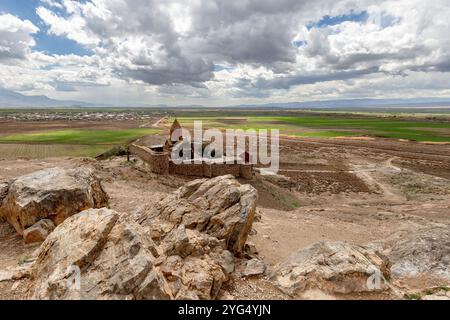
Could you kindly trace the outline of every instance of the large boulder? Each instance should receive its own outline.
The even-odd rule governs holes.
[[[53,168],[40,171],[14,179],[8,183],[4,183],[0,184],[0,201],[1,199],[0,215],[12,225],[19,234],[23,235],[24,230],[36,224],[39,220],[46,219],[52,220],[55,225],[59,225],[67,218],[81,211],[91,208],[98,208],[106,206],[108,202],[108,196],[102,187],[101,183],[94,174],[93,170],[87,167],[80,167],[71,169],[57,168]]]
[[[40,248],[32,271],[33,287],[30,294],[33,299],[88,299],[109,298],[113,295],[123,293],[127,296],[138,284],[138,278],[144,278],[150,270],[154,259],[150,253],[147,241],[128,229],[123,224],[118,225],[119,214],[109,209],[89,209],[67,219],[64,223],[57,227]]]
[[[254,219],[258,194],[256,189],[249,185],[241,185],[231,174],[210,179],[196,180],[187,184],[172,194],[166,197],[155,205],[151,212],[142,218],[141,223],[153,229],[153,233],[156,237],[163,236],[177,225],[182,224],[189,229],[196,230],[225,241],[228,249],[234,253],[242,252]]]
[[[310,289],[317,289],[329,293],[336,293],[341,294],[383,291],[388,288],[387,284],[384,280],[389,279],[389,268],[387,260],[372,250],[359,246],[343,242],[319,242],[308,247],[292,255],[287,261],[280,264],[271,275],[270,279],[280,290],[289,295],[293,296],[297,296]]]
[[[160,245],[156,245],[147,235],[145,228],[109,209],[88,209],[69,218],[52,232],[39,249],[31,274],[32,286],[28,295],[33,299],[207,299],[212,299],[216,297],[228,274],[227,267],[228,260],[231,255],[219,240],[194,230],[187,230],[181,225],[166,236]]]
[[[215,299],[218,295],[223,283],[229,279],[230,273],[234,271],[234,255],[227,248],[236,248],[236,244],[245,241],[247,230],[251,225],[253,214],[253,191],[247,187],[241,187],[233,177],[213,180],[221,184],[219,200],[221,204],[214,204],[213,198],[207,198],[210,203],[209,210],[201,211],[195,209],[185,193],[189,188],[191,196],[200,189],[205,191],[206,197],[212,196],[210,180],[202,180],[189,184],[167,198],[172,198],[171,206],[176,206],[174,196],[181,200],[183,205],[192,209],[190,217],[201,219],[200,214],[214,212],[213,216],[220,216],[224,213],[221,226],[228,229],[223,233],[217,225],[212,224],[208,219],[202,220],[208,228],[194,226],[191,222],[195,219],[172,219],[170,214],[152,213],[137,218],[131,215],[120,214],[106,208],[86,210],[67,219],[52,232],[41,246],[31,274],[32,285],[29,292],[29,297],[35,299]],[[163,228],[156,238],[154,229],[160,224],[173,227],[169,230]],[[224,194],[234,193],[233,199],[225,205]],[[203,200],[199,194],[195,199]]]
[[[409,278],[421,276],[426,276],[430,277],[441,278],[448,284],[450,284],[450,228],[447,226],[436,226],[419,231],[419,232],[407,234],[404,238],[398,241],[388,250],[387,255],[392,264],[391,273],[394,278]]]

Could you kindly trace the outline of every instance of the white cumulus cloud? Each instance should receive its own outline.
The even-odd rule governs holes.
[[[26,59],[32,48],[35,44],[33,34],[40,30],[28,20],[22,20],[10,14],[0,14],[0,62],[6,62],[8,63],[15,60],[21,60]]]

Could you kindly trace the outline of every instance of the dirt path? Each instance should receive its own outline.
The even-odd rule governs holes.
[[[373,188],[381,190],[383,195],[384,200],[390,201],[391,202],[400,203],[406,201],[406,197],[394,191],[392,187],[386,184],[376,180],[375,178],[366,171],[356,171],[357,176],[359,177],[366,183]]]
[[[373,176],[378,173],[390,173],[394,174],[398,173],[402,171],[402,169],[393,165],[392,162],[399,157],[392,157],[380,164],[374,163],[370,163],[364,168],[356,168],[351,171],[355,174],[374,190],[378,190],[382,192],[383,199],[390,202],[398,203],[405,202],[406,198],[398,189],[384,182],[380,178]]]
[[[385,165],[386,167],[391,169],[397,172],[401,172],[402,170],[402,169],[392,164],[394,163],[391,163],[395,160],[400,159],[397,157],[391,157],[393,158],[389,158],[385,163]]]
[[[151,126],[153,127],[159,127],[162,122],[170,118],[166,116],[160,119]]]
[[[158,128],[161,122],[162,122],[168,118],[167,116],[166,116],[159,119],[155,122],[148,122],[143,124],[138,127],[141,128],[148,128],[152,127],[153,128]]]

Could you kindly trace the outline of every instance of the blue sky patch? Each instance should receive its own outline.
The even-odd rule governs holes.
[[[383,28],[387,28],[396,25],[401,22],[401,19],[397,17],[395,17],[391,15],[382,15],[379,22],[381,27]]]
[[[305,41],[299,40],[295,40],[297,41],[293,41],[292,44],[294,47],[299,48],[307,45],[307,42]]]
[[[313,28],[318,28],[337,25],[347,21],[358,22],[363,22],[367,21],[368,17],[368,15],[367,11],[363,11],[359,13],[354,13],[356,12],[352,11],[348,14],[346,14],[338,16],[332,16],[326,15],[316,22],[311,22],[306,25],[307,29],[309,30]]]
[[[29,20],[41,30],[37,34],[33,35],[36,42],[34,50],[44,52],[48,54],[66,55],[73,54],[82,56],[94,54],[93,52],[85,48],[76,42],[66,38],[49,34],[47,33],[48,28],[42,21],[36,13],[36,8],[43,5],[39,0],[28,0],[24,1],[12,0],[0,0],[0,12],[5,13],[9,13],[23,20]],[[63,12],[53,9],[56,13],[63,15]]]
[[[83,47],[76,42],[72,40],[65,38],[47,34],[39,33],[35,38],[37,45],[33,48],[37,51],[41,51],[49,54],[64,55],[73,54],[81,56],[93,55],[92,51]]]
[[[230,71],[234,69],[233,68],[227,67],[222,65],[216,64],[214,66],[214,72],[218,72],[224,70]]]

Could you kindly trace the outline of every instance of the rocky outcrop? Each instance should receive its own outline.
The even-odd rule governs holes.
[[[150,227],[154,238],[162,237],[177,225],[182,224],[188,229],[196,230],[225,241],[228,249],[234,253],[241,253],[243,249],[254,219],[256,210],[257,192],[251,185],[242,185],[231,175],[208,179],[196,180],[187,184],[171,195],[159,202],[150,213],[142,218],[141,223]]]
[[[69,218],[54,231],[41,246],[32,273],[33,286],[30,292],[30,298],[38,299],[212,299],[216,297],[230,270],[229,266],[231,253],[225,250],[218,239],[192,230],[186,230],[182,225],[168,234],[159,246],[148,237],[144,228],[133,221],[120,218],[118,213],[108,209],[90,209]]]
[[[418,279],[423,287],[439,285],[442,289],[450,284],[450,230],[444,225],[435,225],[431,227],[425,227],[417,232],[401,233],[383,241],[370,243],[366,246],[358,246],[343,242],[322,242],[314,244],[294,254],[285,262],[279,264],[270,276],[270,280],[283,292],[294,297],[305,297],[312,289],[328,294],[369,293],[387,291],[391,288],[397,288],[388,293],[401,297],[398,292],[408,293],[408,279],[412,279],[411,286],[416,287]],[[436,294],[428,298],[436,298]],[[400,283],[401,289],[397,290]]]
[[[443,227],[433,227],[414,233],[406,235],[403,239],[396,242],[390,250],[386,253],[392,264],[391,272],[393,277],[398,278],[407,278],[421,276],[428,276],[442,278],[450,285],[450,229],[447,226]]]
[[[79,212],[89,208],[98,208],[106,206],[108,202],[108,197],[102,187],[101,183],[95,176],[92,169],[85,167],[80,167],[71,169],[55,168],[40,171],[24,176],[15,179],[9,183],[0,185],[0,192],[3,198],[0,209],[0,215],[14,227],[19,234],[23,235],[24,230],[32,226],[40,220],[45,219],[51,219],[55,225],[59,225],[67,218]]]
[[[389,267],[386,259],[380,256],[372,250],[363,247],[342,242],[321,242],[312,245],[294,254],[285,262],[279,265],[270,277],[271,281],[283,292],[292,296],[300,295],[304,291],[312,289],[318,289],[324,292],[331,293],[340,293],[344,294],[358,292],[365,292],[382,291],[388,289],[385,279],[389,279]]]
[[[449,292],[447,288],[446,290],[437,290],[434,293],[426,295],[425,296],[421,298],[421,300],[438,301],[449,301],[450,299],[450,290]]]
[[[265,263],[264,262],[260,260],[255,258],[247,262],[244,270],[242,274],[245,277],[250,277],[263,275],[266,271],[267,267]]]
[[[169,285],[171,294],[174,298],[183,300],[212,299],[216,298],[223,283],[228,280],[229,275],[234,269],[234,259],[232,254],[226,250],[224,243],[215,238],[194,230],[185,229],[183,225],[168,234],[162,245],[163,253],[160,258],[161,262],[158,267]]]
[[[251,226],[256,196],[256,191],[241,185],[233,178],[227,177],[213,180],[221,187],[211,191],[215,186],[208,180],[202,180],[190,183],[163,201],[167,201],[172,207],[172,213],[157,210],[136,220],[125,214],[120,214],[108,209],[90,209],[68,218],[51,233],[39,249],[37,258],[32,270],[32,286],[29,292],[29,297],[35,299],[216,299],[223,284],[234,270],[234,256],[227,248],[235,249],[244,244],[248,230]],[[160,225],[159,232],[156,237],[155,228]],[[214,204],[214,193],[219,202]],[[213,224],[212,219],[218,216],[217,221]],[[162,208],[161,202],[156,208]]]
[[[45,240],[51,232],[55,229],[55,225],[54,224],[51,220],[47,219],[43,219],[38,222],[31,227],[24,230],[24,232],[23,237],[26,244],[37,243],[45,241]]]

